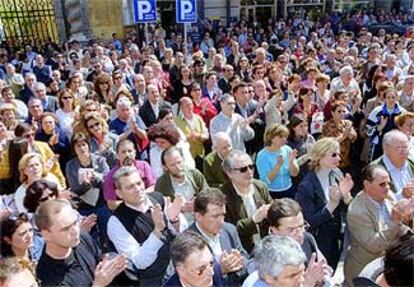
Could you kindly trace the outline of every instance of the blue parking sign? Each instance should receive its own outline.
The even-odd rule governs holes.
[[[196,10],[197,12],[196,4],[196,0],[176,0],[176,22],[179,23],[196,23],[197,21],[197,16]]]
[[[157,22],[157,19],[156,0],[133,0],[134,17],[134,21],[137,23],[146,23]]]

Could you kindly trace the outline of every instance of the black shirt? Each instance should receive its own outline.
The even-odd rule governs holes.
[[[41,281],[41,286],[75,286],[80,287],[92,285],[94,278],[94,271],[101,255],[101,252],[95,244],[89,234],[82,232],[80,236],[80,243],[75,247],[67,258],[63,259],[55,259],[51,257],[46,253],[46,249],[44,249],[41,257],[39,260],[37,267],[37,276]]]

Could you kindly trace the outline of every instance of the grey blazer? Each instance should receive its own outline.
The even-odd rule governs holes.
[[[244,264],[242,265],[244,266],[240,271],[228,274],[228,286],[241,286],[244,280],[248,276],[247,267],[248,255],[246,251],[243,247],[240,240],[236,227],[232,224],[224,222],[221,230],[219,234],[219,238],[221,246],[223,251],[230,253],[232,249],[238,250],[243,257]],[[188,227],[188,230],[191,230],[201,234],[200,230],[197,227],[195,223],[194,223]],[[219,261],[218,257],[217,259],[218,263]]]
[[[71,191],[78,195],[82,201],[94,207],[98,201],[98,200],[103,188],[103,179],[105,175],[109,172],[109,167],[104,157],[96,155],[91,153],[91,157],[92,167],[96,175],[96,181],[92,184],[83,182],[83,184],[80,180],[79,175],[79,170],[81,167],[78,158],[75,158],[69,161],[66,166],[66,177],[69,183]]]

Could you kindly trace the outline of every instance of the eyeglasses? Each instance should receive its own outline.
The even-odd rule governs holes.
[[[100,126],[100,123],[98,122],[95,123],[91,125],[88,125],[88,129],[93,129],[95,127]]]
[[[296,232],[301,231],[305,230],[305,231],[310,227],[309,222],[308,224],[305,220],[304,223],[298,226],[294,227],[290,227],[286,228],[286,232],[291,234],[294,233],[298,233]]]
[[[252,170],[254,169],[254,165],[252,164],[242,167],[238,168],[234,168],[234,170],[236,170],[242,173],[248,172],[247,171],[248,169]]]
[[[213,268],[214,264],[214,261],[212,259],[211,261],[191,271],[196,272],[196,273],[198,276],[202,276],[204,274],[208,267]]]
[[[34,133],[29,133],[31,134],[25,134],[23,137],[27,139],[31,138],[32,136],[34,139],[35,135]]]
[[[44,202],[55,197],[52,193],[50,193],[45,196],[40,198],[39,201],[40,202]]]
[[[62,97],[63,100],[73,99],[73,97]]]

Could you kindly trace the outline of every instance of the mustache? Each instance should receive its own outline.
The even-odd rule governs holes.
[[[132,164],[134,161],[135,160],[131,157],[127,157],[122,161],[122,165],[127,166],[132,165]]]

